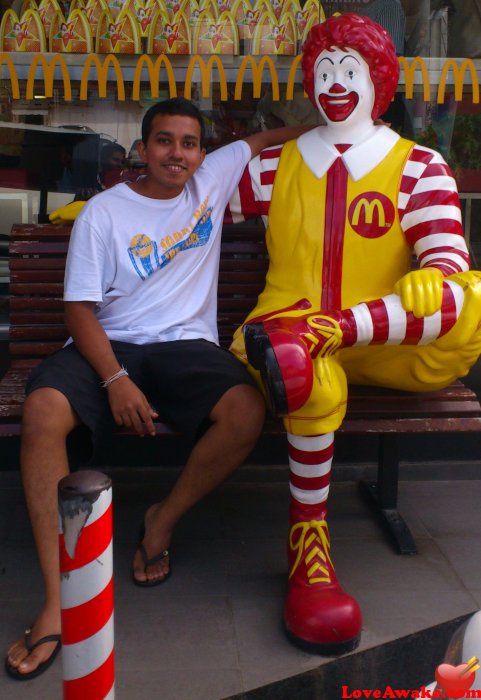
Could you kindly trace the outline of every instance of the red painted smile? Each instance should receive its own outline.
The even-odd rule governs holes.
[[[345,95],[333,94],[321,94],[318,96],[318,100],[321,107],[329,120],[333,122],[338,122],[343,121],[349,117],[356,107],[359,101],[359,95],[355,92],[351,92]]]

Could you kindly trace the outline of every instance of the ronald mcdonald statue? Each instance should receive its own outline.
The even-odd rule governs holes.
[[[400,72],[394,46],[387,32],[367,17],[348,14],[333,17],[313,27],[305,44],[302,63],[305,91],[328,125],[317,127],[281,147],[266,149],[248,165],[230,209],[233,221],[254,215],[267,217],[267,244],[270,262],[264,289],[255,308],[235,335],[232,350],[250,369],[264,391],[274,413],[283,417],[288,439],[291,501],[288,549],[289,582],[284,614],[285,629],[292,642],[314,653],[337,654],[353,650],[359,642],[363,619],[357,601],[342,589],[335,575],[326,518],[334,435],[344,419],[348,397],[347,384],[368,384],[412,391],[435,390],[466,374],[481,352],[481,273],[469,271],[469,256],[463,235],[458,194],[452,174],[440,154],[402,138],[385,125],[372,122],[385,112],[395,92]],[[420,268],[411,271],[413,253]]]

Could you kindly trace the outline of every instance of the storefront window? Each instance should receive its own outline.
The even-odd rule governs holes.
[[[143,114],[151,103],[174,94],[185,94],[198,104],[207,119],[209,149],[253,131],[285,123],[317,123],[318,115],[302,92],[299,59],[303,38],[311,25],[337,12],[354,12],[372,17],[391,33],[401,62],[401,77],[398,93],[385,117],[399,133],[439,150],[454,169],[465,202],[468,230],[473,244],[481,240],[481,181],[481,109],[479,104],[481,12],[480,0],[213,0],[152,0],[139,4],[132,0],[13,0],[1,0],[0,129],[0,202],[2,209],[0,235],[7,236],[12,222],[42,220],[50,210],[71,200],[79,190],[94,190],[102,174],[102,149],[112,141],[122,145],[125,154],[122,177],[134,176],[141,168],[135,147]]]

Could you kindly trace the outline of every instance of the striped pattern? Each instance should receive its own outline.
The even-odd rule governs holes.
[[[65,537],[60,526],[59,539],[61,583],[62,631],[62,652],[64,691],[64,700],[106,700],[114,697],[114,641],[112,527],[112,490],[108,489],[101,492],[80,532],[72,559],[65,546]],[[67,520],[66,527],[70,527],[69,523],[74,517]]]
[[[402,175],[398,200],[398,209],[402,228],[408,242],[412,246],[421,266],[437,267],[446,276],[469,269],[469,255],[464,241],[460,207],[455,181],[450,170],[440,154],[420,146],[415,146],[406,164]]]
[[[415,145],[402,173],[398,198],[398,209],[400,221],[408,243],[413,249],[422,267],[426,266],[439,268],[446,276],[469,269],[469,254],[464,240],[459,200],[455,181],[449,168],[440,154],[427,148]],[[267,216],[272,194],[272,190],[282,147],[272,147],[261,152],[259,156],[252,160],[244,172],[237,191],[232,199],[226,216],[227,222],[237,222],[260,216]]]
[[[236,223],[261,216],[267,216],[271,200],[274,181],[282,149],[282,146],[275,146],[263,150],[256,158],[252,159],[244,171],[238,187],[230,201],[225,217],[225,223]]]
[[[322,435],[305,437],[287,433],[290,474],[290,491],[293,498],[300,503],[308,505],[319,504],[327,500],[329,491],[330,475],[332,463],[334,446],[334,434],[330,433]]]
[[[356,346],[391,344],[424,345],[446,334],[454,325],[461,311],[464,300],[464,294],[461,286],[447,279],[443,285],[443,299],[441,309],[432,315],[421,318],[414,317],[412,313],[406,313],[401,305],[400,298],[393,294],[372,302],[362,303],[348,310],[346,319],[349,324],[355,324],[356,333],[352,336],[356,339],[352,344]]]

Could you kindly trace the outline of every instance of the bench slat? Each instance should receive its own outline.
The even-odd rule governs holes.
[[[54,342],[12,342],[9,347],[10,354],[15,357],[22,356],[26,358],[30,358],[43,357],[61,348],[63,344],[62,342],[52,343]]]
[[[29,307],[29,311],[14,311],[10,313],[10,321],[13,326],[22,326],[26,325],[30,326],[36,323],[41,326],[54,324],[64,326],[64,315],[62,310],[56,311],[45,310],[41,308],[36,308],[36,306],[33,302]]]
[[[64,269],[55,269],[44,267],[42,269],[14,270],[10,272],[10,284],[23,283],[35,286],[39,283],[48,282],[58,282],[63,283],[64,275]]]
[[[55,283],[38,282],[33,285],[29,283],[17,283],[13,282],[10,286],[10,294],[17,296],[20,295],[32,296],[32,294],[47,295],[52,295],[61,299],[63,292],[63,282]]]
[[[265,271],[261,270],[253,270],[240,268],[234,271],[233,270],[225,271],[220,271],[219,276],[219,281],[221,289],[224,284],[228,289],[233,288],[235,289],[238,286],[242,287],[246,283],[255,285],[256,294],[265,281]],[[235,277],[235,284],[232,283],[233,274]]]
[[[35,257],[24,257],[10,258],[9,263],[10,275],[15,274],[21,275],[22,271],[42,269],[42,270],[59,269],[63,272],[65,265],[64,256],[55,258]]]
[[[31,255],[44,255],[42,256],[53,255],[59,257],[66,254],[68,246],[68,241],[44,241],[26,240],[22,241],[14,240],[10,243],[9,249],[12,256]]]
[[[54,310],[60,310],[63,312],[64,305],[61,297],[43,297],[37,296],[33,297],[26,295],[19,297],[15,297],[11,296],[9,299],[9,306],[10,310],[18,311],[28,309],[34,309],[45,310],[49,309]]]
[[[221,254],[221,266],[223,271],[234,271],[245,268],[252,270],[259,270],[264,272],[267,270],[268,264],[266,257],[261,257],[263,258],[249,256],[247,257],[240,257],[230,258]]]
[[[418,434],[453,432],[459,433],[466,432],[479,432],[481,429],[481,417],[475,417],[458,416],[454,417],[417,419],[413,418],[398,418],[390,420],[376,419],[362,419],[350,420],[348,417],[339,429],[339,432],[350,434],[397,434],[420,433]]]
[[[13,341],[24,340],[53,340],[66,341],[65,329],[61,326],[16,326],[10,330],[10,337]]]
[[[12,239],[23,238],[27,238],[28,240],[38,238],[68,238],[70,235],[71,227],[66,225],[56,225],[49,223],[44,224],[13,224],[11,232]]]

